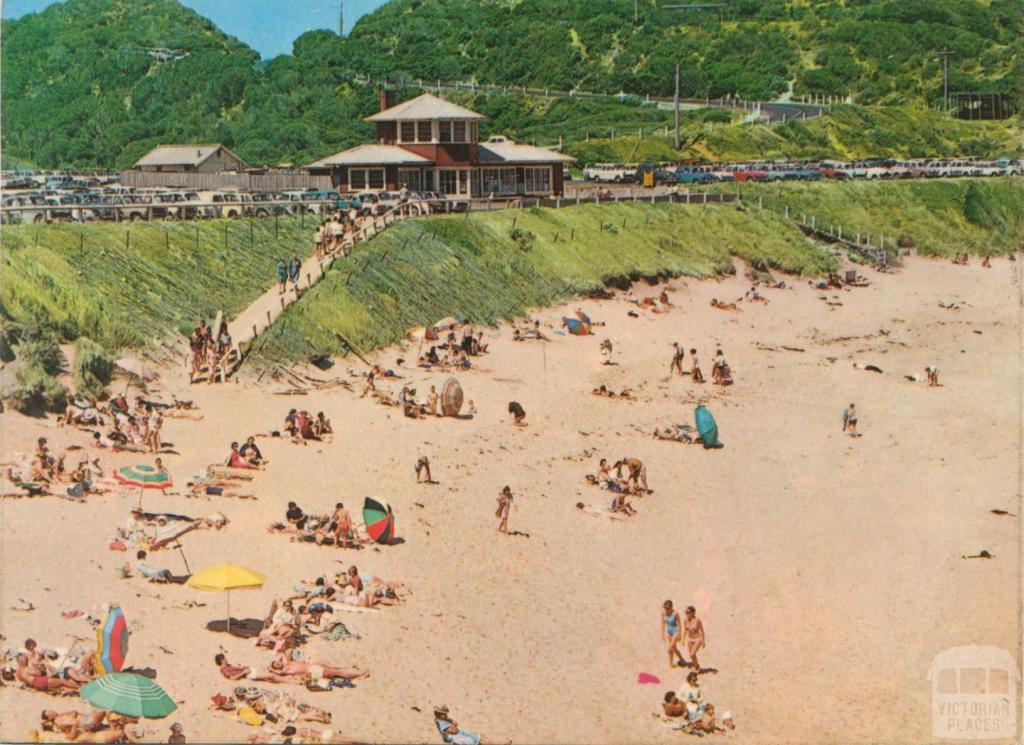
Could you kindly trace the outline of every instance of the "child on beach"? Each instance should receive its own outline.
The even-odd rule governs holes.
[[[857,428],[857,415],[854,404],[850,403],[848,407],[844,410],[843,417],[843,431],[854,437],[858,437]]]
[[[697,351],[694,347],[690,349],[691,359],[691,380],[695,383],[703,383],[704,379],[700,368],[699,359],[697,355]]]
[[[499,520],[498,532],[508,534],[508,519],[513,503],[513,496],[511,492],[510,487],[506,485],[499,494],[497,499],[498,505],[495,515]]]

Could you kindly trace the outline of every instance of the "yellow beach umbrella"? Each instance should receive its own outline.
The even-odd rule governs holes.
[[[264,575],[249,569],[231,564],[223,564],[209,568],[191,576],[186,584],[195,589],[210,592],[218,592],[223,591],[227,593],[227,630],[230,631],[230,590],[235,589],[251,589],[261,587],[266,579]]]

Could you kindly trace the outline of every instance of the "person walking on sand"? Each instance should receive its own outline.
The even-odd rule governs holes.
[[[163,419],[159,409],[155,407],[147,407],[147,431],[148,445],[151,452],[158,453],[162,445],[161,434]]]
[[[936,366],[928,366],[926,369],[927,383],[929,387],[935,387],[939,386],[939,368]]]
[[[674,610],[672,600],[666,600],[663,605],[663,613],[661,617],[662,637],[668,648],[668,659],[670,667],[674,667],[676,657],[680,667],[685,665],[683,657],[677,646],[681,638],[681,622],[678,612]]]
[[[688,606],[685,610],[685,614],[684,629],[686,633],[686,643],[689,654],[691,658],[691,664],[695,671],[699,672],[701,668],[698,660],[697,653],[705,647],[706,641],[705,632],[701,620],[696,617],[694,606]]]
[[[682,376],[684,373],[682,365],[685,355],[685,347],[677,342],[674,345],[674,353],[670,365],[670,376],[674,372]]]
[[[332,521],[334,525],[335,541],[335,545],[340,548],[346,548],[353,545],[354,533],[351,517],[349,513],[344,507],[343,502],[337,502],[332,517]]]
[[[699,359],[697,355],[697,351],[694,347],[690,349],[691,359],[691,380],[695,383],[704,383],[704,379],[700,367]]]
[[[293,289],[298,293],[298,286],[301,268],[301,262],[297,256],[293,256],[288,265],[288,270],[289,278],[293,285]]]
[[[852,437],[858,437],[857,426],[858,419],[854,403],[850,403],[843,413],[843,431],[848,433]]]
[[[278,258],[277,273],[279,289],[279,294],[285,294],[288,277],[288,266],[283,258]]]
[[[506,485],[499,493],[497,500],[498,506],[495,515],[499,520],[499,525],[497,530],[502,533],[508,534],[508,522],[509,516],[513,503],[513,496],[510,487]]]

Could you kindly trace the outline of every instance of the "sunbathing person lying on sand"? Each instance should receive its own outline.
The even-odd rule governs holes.
[[[725,303],[721,302],[716,299],[712,299],[710,305],[718,309],[737,312],[741,312],[741,309],[734,303]]]
[[[313,729],[291,725],[287,725],[278,732],[265,727],[250,735],[247,741],[254,744],[295,742],[312,743],[329,743],[333,745],[363,745],[363,741],[348,739],[328,729]]]
[[[248,677],[249,673],[251,672],[251,668],[244,666],[236,666],[229,663],[224,653],[220,653],[215,656],[214,661],[223,677],[229,680],[237,680]]]
[[[27,687],[39,691],[53,693],[76,692],[80,689],[80,684],[73,680],[67,680],[51,676],[43,663],[37,662],[30,663],[28,654],[21,653],[16,656],[17,668],[15,672],[15,678]]]
[[[356,680],[369,677],[370,673],[356,668],[347,668],[339,666],[318,658],[311,658],[307,660],[292,660],[289,650],[282,650],[276,655],[274,660],[267,668],[266,673],[251,673],[249,677],[253,680],[268,680],[281,683],[302,683],[305,676],[310,676],[313,680],[326,679],[333,679]]]
[[[655,429],[653,435],[656,439],[680,442],[687,444],[693,444],[698,439],[688,434],[678,427],[667,427],[663,429]]]
[[[620,520],[625,519],[625,515],[619,514],[615,512],[607,507],[599,505],[586,505],[581,501],[576,504],[576,509],[587,515],[598,517],[605,517],[614,520]]]
[[[250,707],[259,715],[274,715],[280,722],[294,722],[301,721],[328,724],[332,719],[331,713],[325,710],[300,701],[284,691],[253,686],[239,686],[234,689],[234,702],[230,701],[227,697],[219,694],[213,698],[216,704],[213,708],[230,711],[240,707]]]
[[[92,732],[104,727],[107,711],[97,710],[88,715],[74,710],[62,712],[44,709],[41,713],[40,728],[45,732],[57,732],[64,736],[70,741],[75,741],[78,736],[85,732]]]

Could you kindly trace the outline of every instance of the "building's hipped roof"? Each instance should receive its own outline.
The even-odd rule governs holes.
[[[354,147],[331,155],[307,165],[306,168],[321,168],[339,166],[376,165],[431,164],[430,160],[400,147],[390,145],[368,144]]]
[[[428,93],[395,105],[367,118],[366,121],[375,122],[383,122],[413,120],[431,120],[435,119],[452,120],[484,120],[485,116]]]
[[[492,138],[491,140],[479,144],[478,157],[480,164],[499,164],[507,162],[524,163],[567,163],[575,160],[571,156],[531,145],[519,144],[504,138]]]
[[[134,166],[199,165],[216,153],[223,146],[219,144],[174,144],[172,145],[161,145],[154,148],[136,162]],[[225,147],[224,150],[237,159],[237,156]]]

